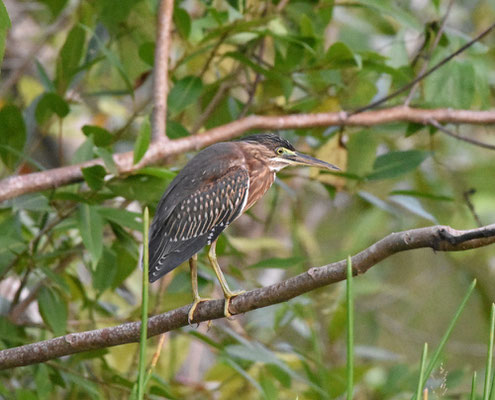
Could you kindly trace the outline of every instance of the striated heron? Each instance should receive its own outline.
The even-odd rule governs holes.
[[[194,301],[188,315],[189,323],[193,320],[195,309],[200,302],[207,300],[201,298],[198,291],[197,274],[197,254],[205,245],[211,245],[208,255],[209,260],[223,290],[225,299],[224,312],[225,316],[231,316],[229,309],[230,300],[243,292],[231,292],[217,261],[215,248],[217,238],[224,229],[262,197],[274,182],[276,173],[286,166],[301,165],[334,170],[340,169],[333,165],[299,152],[286,140],[274,134],[258,134],[235,141],[217,143],[203,150],[190,160],[169,185],[158,205],[150,228],[149,253],[149,279],[152,283],[185,261],[189,260]]]

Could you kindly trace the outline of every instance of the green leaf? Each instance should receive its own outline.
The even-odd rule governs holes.
[[[173,16],[174,23],[177,28],[179,33],[184,39],[188,40],[191,30],[191,19],[187,11],[179,7],[175,7],[174,11]]]
[[[77,148],[71,161],[73,165],[74,164],[82,163],[82,162],[90,160],[94,158],[94,141],[92,136],[90,136]]]
[[[117,259],[115,253],[107,248],[104,248],[102,256],[99,261],[93,273],[93,287],[100,293],[111,287],[116,275],[117,271]]]
[[[452,61],[430,76],[425,81],[425,98],[427,102],[436,107],[451,107],[461,109],[466,109],[470,107],[474,98],[476,85],[475,80],[476,75],[473,65],[467,61]]]
[[[106,169],[100,165],[96,165],[88,167],[82,169],[82,173],[85,181],[92,190],[98,191],[103,187],[104,183],[104,179],[106,175]]]
[[[66,333],[67,315],[67,308],[66,303],[62,300],[57,291],[47,287],[42,287],[39,293],[38,298],[39,311],[44,321],[57,337]]]
[[[373,168],[373,164],[376,157],[376,150],[378,143],[376,132],[371,130],[362,130],[351,135],[347,144],[348,158],[346,172],[358,175],[363,175],[370,172]]]
[[[286,388],[290,388],[292,383],[292,379],[290,375],[286,371],[275,364],[267,364],[266,366],[267,368],[274,377]]]
[[[113,180],[107,183],[107,187],[109,187],[116,196],[121,196],[128,199],[137,200],[152,204],[158,202],[171,179],[163,178],[150,175],[134,175],[123,179]]]
[[[13,206],[12,208],[14,212],[19,210],[40,211],[46,211],[48,212],[53,210],[49,205],[47,197],[46,197],[39,193],[35,193],[33,194],[29,194],[18,197],[13,200]]]
[[[39,77],[40,81],[47,92],[55,92],[56,88],[54,84],[50,78],[49,78],[47,73],[45,69],[41,63],[37,60],[35,60],[36,67]]]
[[[110,132],[103,128],[98,126],[89,125],[85,125],[81,128],[84,135],[88,137],[92,136],[95,145],[99,147],[106,147],[112,144],[114,140],[113,136]]]
[[[138,231],[142,230],[141,214],[123,209],[108,207],[100,207],[98,210],[101,216],[109,221],[113,222],[125,227]]]
[[[66,40],[61,50],[57,61],[56,70],[56,82],[59,93],[64,93],[70,84],[72,79],[77,72],[83,53],[85,41],[85,32],[83,28],[77,25],[73,27],[67,36]]]
[[[55,93],[44,93],[41,97],[36,107],[35,115],[36,121],[40,124],[45,122],[54,114],[61,118],[63,118],[68,115],[70,109],[68,104],[62,97]]]
[[[396,20],[400,23],[406,27],[412,28],[418,32],[422,31],[423,26],[417,19],[412,16],[413,14],[409,13],[405,11],[400,7],[394,4],[389,0],[358,0],[357,2],[377,10],[377,12],[387,15]]]
[[[142,44],[139,48],[138,52],[140,59],[149,65],[149,66],[153,66],[154,62],[155,43],[153,42],[147,42]]]
[[[203,89],[203,84],[200,78],[193,76],[188,76],[176,82],[172,88],[168,96],[168,107],[171,114],[175,115],[181,112],[188,106],[197,101]]]
[[[109,151],[106,149],[102,147],[96,147],[95,152],[103,161],[105,165],[105,166],[110,173],[116,176],[119,174],[118,168],[113,158],[113,154]]]
[[[331,67],[338,68],[353,66],[359,66],[356,57],[349,47],[345,44],[341,42],[337,42],[330,46],[325,55],[325,60]]]
[[[19,156],[22,152],[26,141],[26,126],[21,112],[19,108],[13,105],[5,105],[0,111],[0,156],[5,165],[13,170],[19,160]]]
[[[120,286],[127,277],[136,269],[137,265],[137,251],[133,253],[130,251],[129,246],[125,244],[118,241],[115,241],[112,246],[112,249],[117,256],[117,262],[116,260],[117,270],[114,279],[112,283],[112,288],[115,289]]]
[[[414,170],[427,158],[432,154],[430,152],[417,150],[411,150],[409,151],[393,151],[378,157],[375,161],[372,172],[365,178],[369,180],[389,179],[397,177]]]
[[[83,243],[90,254],[93,265],[97,264],[101,256],[103,249],[103,221],[96,207],[85,204],[81,204],[79,210],[79,216],[78,221],[79,229]]]
[[[53,18],[57,17],[67,4],[68,0],[39,0],[37,1],[44,4],[47,6],[51,13]]]
[[[51,393],[53,389],[53,386],[51,382],[47,366],[43,363],[36,365],[36,371],[35,378],[36,388],[38,399],[49,398]]]
[[[0,64],[1,64],[4,54],[7,35],[8,30],[11,26],[11,22],[6,8],[2,1],[0,0]]]
[[[454,197],[445,195],[440,195],[432,193],[423,192],[412,190],[394,190],[389,193],[389,195],[400,195],[424,198],[436,201],[443,201],[450,202],[454,201]]]
[[[393,195],[395,196],[391,196],[391,201],[396,204],[400,206],[414,214],[420,217],[428,220],[434,223],[439,223],[434,216],[425,210],[419,200],[413,197],[407,196],[397,195]]]
[[[147,119],[142,125],[134,146],[134,152],[133,163],[136,164],[140,161],[146,152],[149,146],[151,138],[151,125]]]
[[[133,86],[127,73],[117,55],[106,47],[105,44],[98,35],[91,31],[91,29],[83,25],[83,29],[89,33],[96,42],[100,51],[101,51],[110,64],[115,67],[119,74],[123,80],[126,86],[128,94],[133,92]],[[112,1],[114,11],[120,9],[120,3],[117,8],[114,2]]]
[[[178,122],[170,120],[168,120],[167,123],[166,127],[167,137],[171,139],[175,139],[189,136],[189,132],[188,131],[183,125]]]

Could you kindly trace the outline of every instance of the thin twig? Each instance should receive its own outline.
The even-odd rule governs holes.
[[[488,144],[477,140],[458,135],[458,134],[454,133],[443,126],[433,119],[429,121],[429,124],[433,126],[439,130],[440,131],[452,137],[479,147],[491,150],[495,150],[495,145]]]
[[[428,70],[421,74],[411,81],[397,90],[390,94],[367,105],[350,112],[349,115],[354,115],[377,107],[378,106],[383,104],[389,100],[396,97],[401,94],[408,90],[431,74],[444,65],[452,59],[463,52],[476,43],[491,32],[495,27],[495,23],[487,28],[478,35],[473,39],[461,47],[453,53],[443,59]]]
[[[238,117],[239,118],[243,118],[247,113],[254,99],[256,92],[258,86],[261,79],[261,72],[256,72],[254,80],[251,86],[248,90],[248,99],[245,104]],[[263,59],[264,52],[265,48],[265,38],[261,38],[261,43],[259,48],[258,59]]]
[[[154,102],[152,118],[152,139],[155,140],[167,138],[166,133],[167,104],[168,86],[168,64],[171,36],[172,17],[174,4],[174,0],[161,0],[158,12],[157,37],[156,44],[154,68],[154,77],[153,98]]]
[[[445,14],[442,19],[441,24],[434,41],[426,56],[419,75],[423,74],[427,71],[428,65],[429,60],[430,62],[431,57],[439,44],[442,36],[445,29],[447,20],[453,6],[454,0],[451,0],[448,5]],[[404,103],[405,106],[409,106],[412,99],[419,85],[419,82],[416,82],[412,87]]]
[[[213,111],[215,111],[218,105],[222,100],[226,91],[231,87],[231,82],[222,82],[214,96],[205,109],[203,113],[199,116],[191,130],[192,135],[196,134],[203,125],[206,120],[210,117]]]
[[[476,222],[479,227],[483,226],[483,225],[480,218],[476,212],[475,208],[471,200],[471,196],[475,194],[477,190],[473,189],[468,190],[463,192],[463,197],[472,215]]]
[[[381,261],[399,252],[422,248],[430,248],[436,251],[462,251],[487,246],[495,243],[495,224],[475,229],[460,231],[447,226],[434,226],[393,233],[352,257],[353,270],[357,276],[362,274]],[[5,369],[34,364],[72,354],[138,341],[140,333],[140,322],[131,322],[108,328],[70,334],[39,342],[7,349],[0,351],[0,369]],[[301,274],[275,284],[246,292],[236,297],[231,301],[230,310],[234,315],[284,302],[315,289],[345,280],[347,259],[319,267],[314,267]],[[188,325],[189,304],[180,308],[155,316],[148,319],[148,330],[149,338]],[[224,318],[224,299],[206,301],[200,304],[195,312],[194,323]]]

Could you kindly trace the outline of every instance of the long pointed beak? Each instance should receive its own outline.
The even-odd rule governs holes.
[[[301,165],[319,168],[324,169],[340,171],[340,168],[334,165],[318,159],[303,153],[298,152],[296,151],[294,155],[290,157],[291,164],[296,165]]]

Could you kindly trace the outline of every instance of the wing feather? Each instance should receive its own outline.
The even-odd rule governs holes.
[[[197,253],[201,248],[217,239],[223,230],[240,215],[247,202],[249,187],[249,176],[247,170],[241,167],[234,167],[218,179],[198,185],[198,189],[183,197],[174,207],[167,203],[167,199],[162,199],[161,203],[168,209],[168,215],[166,219],[155,217],[150,230],[150,267],[149,278],[152,283]],[[181,183],[174,185],[174,191],[181,191]]]

